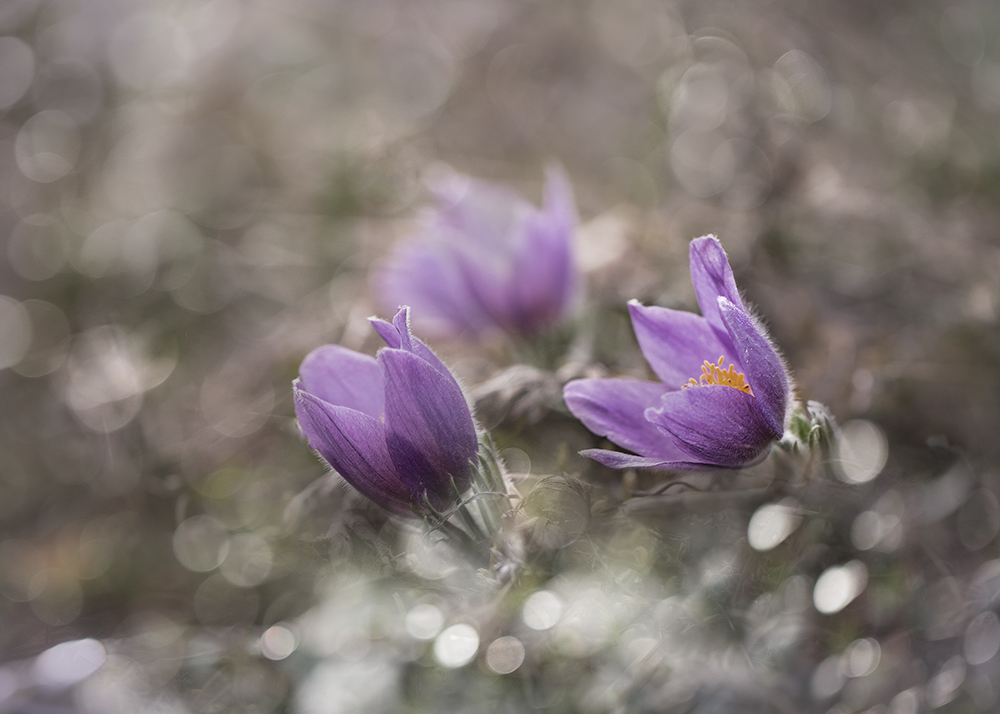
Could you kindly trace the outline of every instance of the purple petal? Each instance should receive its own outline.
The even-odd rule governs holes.
[[[560,287],[559,302],[564,311],[570,306],[578,288],[577,281],[578,275],[573,256],[574,235],[579,221],[572,189],[567,175],[561,168],[553,166],[547,169],[545,189],[543,215],[547,226],[549,261],[550,269],[549,280]]]
[[[549,220],[567,230],[572,231],[578,222],[576,207],[573,192],[566,173],[560,166],[550,166],[546,171],[546,178],[543,211]]]
[[[526,235],[523,246],[516,257],[511,275],[508,282],[507,314],[505,321],[509,323],[509,329],[524,334],[536,333],[560,321],[568,309],[574,292],[573,279],[575,272],[571,264],[568,242],[560,243],[547,234],[552,231],[552,227],[541,224],[541,220],[532,220],[526,227]]]
[[[389,348],[402,350],[416,355],[431,365],[439,372],[450,379],[454,379],[448,369],[426,344],[412,335],[409,322],[409,307],[404,305],[400,307],[391,324],[375,317],[369,318],[370,323],[387,344]]]
[[[485,315],[490,324],[508,328],[510,309],[509,290],[513,265],[513,253],[516,240],[521,235],[524,222],[535,210],[525,199],[503,186],[458,176],[445,183],[451,188],[438,194],[443,204],[435,214],[429,236],[447,245],[455,266],[461,302],[469,305],[471,310]],[[458,182],[464,182],[464,190],[458,190]]]
[[[630,301],[629,308],[635,334],[643,354],[658,377],[671,389],[678,389],[692,378],[697,379],[701,375],[703,362],[707,360],[714,363],[723,355],[732,364],[734,355],[731,349],[719,339],[717,334],[703,317],[690,313],[654,306],[648,307],[640,305],[637,301]]]
[[[789,390],[788,374],[779,356],[749,314],[740,306],[735,305],[724,297],[719,296],[718,303],[722,318],[727,326],[739,353],[748,383],[768,424],[778,439],[784,433],[784,422]]]
[[[436,190],[440,205],[434,216],[437,229],[463,236],[477,246],[494,251],[500,246],[505,245],[512,228],[525,212],[533,207],[515,192],[503,186],[462,176],[456,176],[446,183],[446,188]]]
[[[572,237],[577,221],[571,188],[562,170],[552,168],[547,173],[545,207],[544,211],[533,211],[524,222],[521,236],[515,241],[513,268],[509,279],[510,291],[510,319],[515,329],[526,334],[537,332],[561,320],[569,308],[576,291],[576,274],[572,254]]]
[[[375,330],[384,341],[389,348],[395,349],[399,349],[402,343],[398,330],[393,323],[388,322],[376,317],[370,317],[369,320]]]
[[[381,373],[374,358],[337,345],[327,345],[315,349],[306,356],[299,369],[302,389],[332,405],[347,407],[376,418],[384,413],[384,390]]]
[[[491,320],[477,304],[467,298],[465,279],[458,264],[454,249],[439,241],[430,240],[422,241],[414,240],[402,244],[396,249],[389,263],[378,271],[376,278],[377,288],[385,303],[394,307],[402,303],[409,303],[425,328],[441,334],[460,335],[464,333],[478,333],[491,324]]]
[[[393,319],[392,324],[395,329],[399,339],[399,348],[412,353],[414,349],[409,321],[409,307],[404,305],[400,307]]]
[[[450,477],[461,486],[470,476],[470,462],[477,452],[478,442],[470,411],[461,390],[453,377],[442,375],[435,367],[416,355],[402,350],[386,348],[378,353],[378,362],[385,380],[387,441],[389,452],[403,481],[409,486],[415,498],[422,500],[425,491],[445,498],[451,494]]]
[[[411,493],[399,477],[388,452],[384,427],[379,420],[361,412],[342,406],[334,406],[303,390],[294,384],[295,408],[300,426],[310,445],[352,486],[371,500],[386,508],[402,514],[411,514]]]
[[[616,469],[643,468],[677,469],[686,470],[705,470],[714,468],[714,465],[691,461],[668,461],[653,457],[643,457],[621,452],[599,449],[588,449],[578,452],[582,455],[597,461],[608,467]]]
[[[719,312],[717,298],[722,295],[736,305],[743,306],[734,278],[732,270],[722,246],[714,236],[705,236],[693,240],[690,245],[690,270],[699,305],[703,315],[710,325],[720,333],[720,338],[726,343],[729,339],[728,334]]]
[[[606,437],[620,446],[642,455],[655,458],[661,461],[690,460],[689,456],[655,428],[645,417],[646,410],[659,404],[666,390],[665,386],[659,383],[625,379],[583,379],[569,382],[564,389],[564,398],[569,409],[593,433]]]
[[[731,468],[748,465],[760,458],[775,436],[759,409],[753,396],[732,387],[711,385],[664,393],[658,408],[649,408],[645,416],[666,435],[670,437],[696,461]]]
[[[456,262],[461,277],[464,294],[463,298],[488,318],[491,324],[509,330],[512,325],[511,293],[512,273],[514,269],[511,255],[507,253],[510,247],[510,239],[505,239],[504,254],[500,255],[483,250],[473,253],[471,249],[456,250]]]

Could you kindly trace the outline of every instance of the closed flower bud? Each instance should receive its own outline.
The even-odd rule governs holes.
[[[311,352],[300,366],[300,378],[294,382],[295,407],[300,426],[310,445],[353,487],[381,506],[400,514],[427,513],[456,503],[458,494],[469,486],[478,447],[476,429],[462,390],[450,372],[425,344],[411,334],[407,307],[402,307],[391,323],[372,318],[372,324],[387,344],[374,358],[337,345],[326,345]]]

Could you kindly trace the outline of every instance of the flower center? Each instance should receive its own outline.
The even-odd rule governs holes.
[[[702,373],[698,379],[690,378],[687,384],[683,385],[682,389],[699,386],[720,385],[734,388],[754,396],[750,386],[746,383],[744,374],[736,371],[734,365],[729,365],[728,369],[723,369],[724,356],[720,356],[716,365],[705,359],[702,368]]]

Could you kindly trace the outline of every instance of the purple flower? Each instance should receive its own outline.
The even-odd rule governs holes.
[[[633,326],[642,352],[661,382],[621,379],[588,379],[567,383],[563,394],[570,411],[590,429],[638,455],[595,449],[582,453],[612,468],[651,467],[684,469],[735,468],[751,464],[764,457],[771,443],[782,436],[790,388],[789,374],[759,323],[748,313],[740,297],[725,252],[714,235],[693,240],[690,247],[691,276],[703,316],[660,307],[645,307],[632,300],[629,305]]]
[[[396,513],[426,512],[425,497],[436,509],[456,500],[452,480],[461,492],[471,482],[471,461],[478,452],[477,434],[470,411],[457,380],[425,344],[412,335],[408,321],[408,307],[402,307],[391,323],[372,318],[371,323],[388,346],[380,350],[375,358],[335,345],[322,346],[309,353],[300,367],[300,378],[293,383],[296,413],[302,430],[310,444],[348,483],[373,501]]]
[[[571,238],[576,225],[575,205],[568,181],[562,171],[552,168],[547,172],[544,206],[541,211],[505,187],[454,174],[432,186],[439,205],[429,216],[422,232],[400,245],[376,278],[379,291],[387,304],[411,304],[429,329],[440,334],[474,337],[496,329],[519,336],[534,336],[562,321],[571,308],[578,280],[571,253]]]

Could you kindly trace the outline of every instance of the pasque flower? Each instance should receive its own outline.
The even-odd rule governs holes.
[[[425,217],[425,225],[419,233],[399,246],[376,278],[378,291],[389,304],[411,304],[429,330],[439,333],[473,338],[494,329],[521,336],[534,336],[565,319],[571,307],[578,282],[571,252],[571,238],[576,225],[576,213],[571,188],[563,172],[552,167],[547,173],[543,209],[539,209],[508,188],[453,173],[431,186],[439,206]]]
[[[428,503],[436,509],[455,501],[457,489],[463,492],[471,480],[471,460],[476,457],[478,446],[476,428],[461,389],[452,374],[425,344],[411,334],[409,323],[409,307],[401,308],[391,323],[372,318],[372,325],[387,344],[374,358],[337,345],[326,345],[313,350],[300,365],[300,377],[293,385],[297,418],[309,443],[347,482],[370,499],[388,509],[401,514],[426,513]]]
[[[783,435],[790,388],[789,374],[758,321],[745,309],[723,248],[713,235],[693,240],[690,247],[691,274],[702,315],[630,302],[629,309],[639,346],[660,382],[625,379],[585,379],[568,383],[563,393],[569,409],[592,431],[638,455],[599,449],[586,450],[582,453],[612,468],[649,467],[685,469],[734,468],[751,464],[765,455],[772,442]]]

